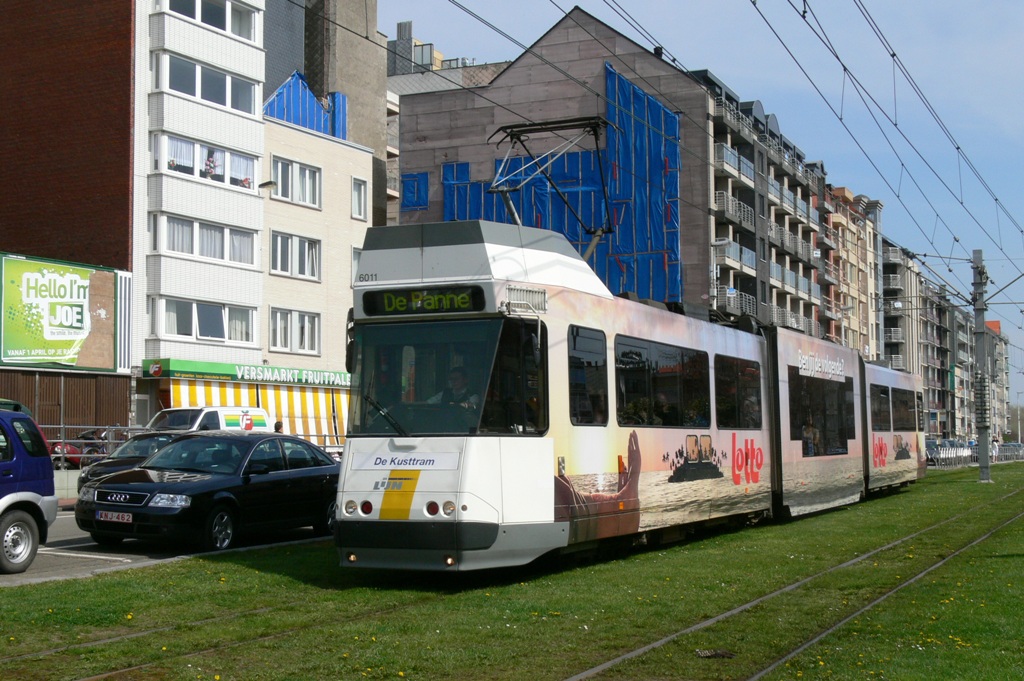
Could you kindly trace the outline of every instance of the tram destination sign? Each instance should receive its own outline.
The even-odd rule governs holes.
[[[486,300],[483,289],[478,286],[446,286],[440,287],[367,291],[363,295],[363,308],[366,316],[383,316],[464,313],[482,311],[486,306]]]

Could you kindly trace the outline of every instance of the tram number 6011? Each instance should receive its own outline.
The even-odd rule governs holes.
[[[357,276],[357,282],[373,282],[377,281],[378,277],[376,273],[359,273]]]

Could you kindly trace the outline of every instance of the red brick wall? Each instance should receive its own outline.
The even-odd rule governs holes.
[[[0,250],[131,270],[134,20],[133,0],[48,0],[3,0],[0,38]]]

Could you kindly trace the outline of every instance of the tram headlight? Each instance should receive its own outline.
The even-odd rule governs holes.
[[[444,515],[449,517],[453,515],[456,507],[454,502],[450,501],[445,501],[442,507],[442,511]]]
[[[350,499],[345,502],[344,507],[344,511],[346,515],[353,515],[356,511],[358,507],[357,503],[353,500]]]

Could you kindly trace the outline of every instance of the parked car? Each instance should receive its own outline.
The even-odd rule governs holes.
[[[79,493],[85,483],[118,472],[132,468],[138,465],[182,433],[178,431],[155,431],[136,434],[120,445],[106,457],[82,468],[77,484]]]
[[[162,410],[153,417],[146,428],[150,430],[217,430],[272,431],[272,422],[267,412],[263,408],[242,407],[208,406],[200,407],[171,408]]]
[[[0,397],[0,409],[18,412],[22,412],[30,418],[34,418],[30,410],[23,404],[15,400]]]
[[[182,435],[151,456],[140,466],[84,483],[75,507],[76,524],[100,544],[113,545],[127,538],[163,541],[197,541],[205,550],[223,550],[233,546],[240,532],[312,526],[318,534],[330,534],[336,521],[336,498],[340,464],[314,445],[297,437],[274,433],[247,431],[203,431]]]
[[[33,562],[39,546],[47,541],[48,527],[56,520],[58,503],[54,483],[54,475],[45,438],[30,417],[21,411],[0,410],[0,545],[0,573],[19,573],[25,571]]]

